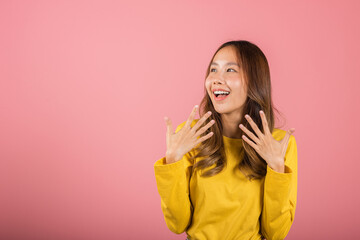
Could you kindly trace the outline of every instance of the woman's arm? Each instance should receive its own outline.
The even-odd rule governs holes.
[[[284,239],[288,233],[294,220],[297,198],[297,147],[295,137],[291,134],[285,157],[285,173],[278,172],[267,166],[267,174],[264,181],[264,191],[263,208],[261,216],[261,234],[268,240]]]
[[[161,199],[161,206],[167,226],[173,232],[179,234],[186,230],[191,221],[193,211],[193,207],[190,200],[189,191],[189,184],[191,176],[192,164],[190,161],[191,151],[184,155],[182,159],[173,163],[166,164],[166,159],[164,157],[158,160],[154,165],[155,175],[157,186]],[[175,132],[177,132],[184,126],[185,122],[184,122],[177,127]]]

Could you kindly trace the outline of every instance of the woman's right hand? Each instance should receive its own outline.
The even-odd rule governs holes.
[[[212,113],[209,110],[191,129],[191,124],[194,119],[196,114],[196,110],[199,108],[197,104],[193,109],[190,115],[185,124],[177,133],[173,133],[172,123],[170,119],[166,117],[164,118],[166,122],[167,127],[166,140],[167,149],[166,154],[166,163],[172,163],[181,160],[183,156],[195,147],[195,146],[209,138],[213,135],[213,131],[204,136],[198,139],[198,137],[206,131],[210,127],[215,123],[215,120],[211,120],[208,124],[199,129],[199,128]]]

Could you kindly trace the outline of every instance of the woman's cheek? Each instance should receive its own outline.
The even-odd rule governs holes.
[[[211,81],[207,79],[206,78],[205,85],[205,86],[208,92],[212,89],[210,89],[211,85]]]

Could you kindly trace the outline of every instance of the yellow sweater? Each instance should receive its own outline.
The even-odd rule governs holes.
[[[297,197],[297,148],[295,137],[291,134],[285,158],[285,173],[279,173],[267,166],[267,175],[261,179],[249,181],[237,167],[241,157],[237,152],[242,146],[242,140],[223,136],[227,164],[223,171],[210,178],[200,177],[201,172],[197,171],[191,176],[192,163],[189,158],[194,154],[194,148],[180,160],[166,165],[165,156],[155,162],[154,167],[157,186],[161,199],[161,206],[167,226],[172,232],[179,234],[186,231],[188,238],[192,240],[258,240],[264,237],[268,240],[279,239],[284,239],[289,231],[294,220]],[[274,128],[272,135],[277,140],[281,140],[285,135],[286,131]],[[185,121],[176,127],[176,133],[184,126]],[[190,126],[192,126],[200,119],[195,119]]]

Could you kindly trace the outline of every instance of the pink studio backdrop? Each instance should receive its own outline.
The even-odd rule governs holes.
[[[0,6],[0,239],[185,239],[185,234],[177,235],[167,229],[161,210],[153,168],[154,162],[165,155],[166,148],[165,139],[166,128],[163,116],[172,118],[174,126],[186,120],[193,106],[202,99],[205,69],[216,48],[225,41],[245,39],[257,44],[267,56],[270,66],[275,106],[282,112],[286,121],[278,123],[284,130],[294,126],[298,147],[298,202],[295,220],[286,239],[347,239],[359,237],[360,195],[357,176],[359,170],[358,141],[360,116],[358,111],[360,66],[359,1],[128,1],[2,1]]]

